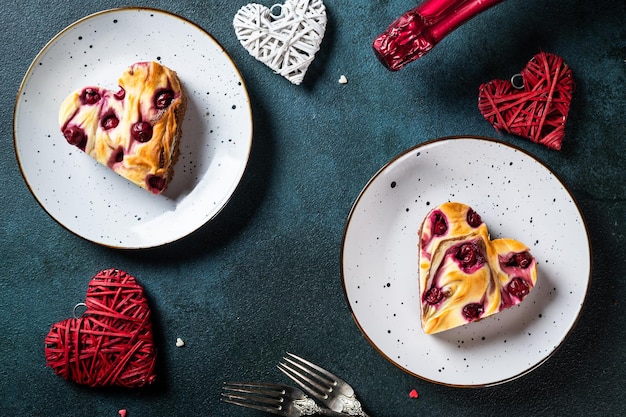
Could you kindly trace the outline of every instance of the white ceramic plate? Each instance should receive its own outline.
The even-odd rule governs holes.
[[[355,320],[365,336],[384,357],[407,372],[429,381],[452,386],[487,386],[506,382],[525,374],[544,362],[563,342],[577,320],[585,299],[590,278],[591,252],[586,226],[579,210],[568,190],[547,167],[520,149],[490,139],[459,137],[432,141],[411,149],[395,158],[378,172],[363,189],[349,215],[342,248],[342,270],[344,291]],[[445,201],[459,201],[472,206],[487,224],[492,238],[511,237],[527,244],[538,261],[538,284],[521,304],[478,322],[433,335],[424,334],[420,326],[417,249],[419,228],[427,212]]]
[[[160,10],[137,8],[124,8],[104,11],[85,17],[63,30],[46,45],[33,61],[24,78],[17,97],[14,119],[14,140],[18,161],[27,185],[41,206],[58,222],[72,232],[95,243],[118,248],[144,248],[162,245],[186,236],[216,216],[227,203],[242,177],[250,154],[252,138],[252,121],[249,97],[240,73],[227,53],[212,36],[190,21]],[[163,195],[156,196],[136,186],[65,142],[57,121],[59,105],[67,95],[84,86],[95,85],[117,90],[117,80],[128,66],[135,62],[154,60],[177,71],[189,98],[174,179]]]

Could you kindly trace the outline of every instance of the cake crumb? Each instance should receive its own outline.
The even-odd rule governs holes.
[[[339,84],[347,84],[348,82],[348,80],[345,75],[341,75],[338,81]]]
[[[184,346],[185,344],[185,343],[179,336],[176,341],[176,346],[179,347],[179,348]]]

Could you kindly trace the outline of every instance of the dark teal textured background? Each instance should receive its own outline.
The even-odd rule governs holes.
[[[365,408],[375,417],[438,416],[513,416],[626,415],[622,388],[626,375],[626,265],[624,253],[626,224],[626,7],[623,0],[508,0],[455,31],[427,55],[396,74],[386,71],[375,59],[369,44],[393,19],[416,4],[410,0],[327,0],[328,28],[321,48],[302,86],[295,87],[252,58],[233,36],[232,17],[246,1],[95,1],[27,0],[2,7],[0,138],[1,205],[0,244],[0,414],[7,416],[85,416],[116,417],[118,409],[127,408],[129,416],[261,416],[257,412],[219,403],[222,380],[241,379],[287,382],[274,366],[286,350],[296,352],[339,373],[356,387]],[[443,135],[491,136],[524,148],[553,169],[570,189],[586,218],[593,248],[593,277],[585,308],[576,328],[551,359],[528,375],[499,387],[460,390],[428,383],[403,372],[378,354],[356,327],[343,294],[340,272],[341,239],[350,207],[369,178],[390,159],[411,146]],[[155,7],[181,15],[211,32],[230,54],[246,80],[256,126],[249,167],[231,202],[216,219],[179,242],[158,249],[131,251],[103,248],[73,235],[49,217],[31,195],[21,175],[13,150],[12,131],[13,106],[20,83],[33,58],[54,35],[76,20],[97,11],[126,5]],[[89,278],[100,269],[118,267],[136,276],[145,288],[153,308],[159,353],[159,383],[142,391],[94,390],[67,383],[45,367],[43,342],[51,324],[71,315],[73,305],[83,300]],[[481,116],[476,106],[478,85],[494,78],[510,78],[539,50],[561,55],[572,68],[577,84],[562,152],[556,152],[517,137],[497,133]],[[350,80],[346,86],[336,83],[342,73]],[[183,337],[186,347],[175,348],[176,337]],[[415,388],[421,396],[410,400],[408,393]]]

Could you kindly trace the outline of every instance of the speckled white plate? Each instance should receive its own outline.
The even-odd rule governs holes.
[[[431,141],[411,149],[398,156],[380,170],[363,189],[349,215],[342,248],[342,271],[345,294],[356,322],[365,336],[382,355],[406,372],[432,382],[459,387],[489,386],[509,381],[531,371],[546,360],[562,344],[578,318],[585,299],[590,279],[591,251],[585,224],[577,205],[564,185],[548,168],[524,151],[497,141],[483,138],[457,137]],[[434,335],[428,335],[421,331],[418,286],[418,229],[429,210],[446,201],[458,201],[471,205],[487,224],[492,238],[511,237],[527,244],[538,261],[538,284],[521,304],[484,320]]]
[[[141,8],[124,8],[104,11],[86,17],[72,24],[53,38],[36,57],[25,75],[17,97],[14,119],[14,143],[19,164],[26,182],[38,202],[55,220],[72,232],[95,243],[118,248],[144,248],[162,245],[186,236],[216,216],[230,199],[244,172],[250,154],[252,138],[252,121],[249,97],[240,73],[227,53],[213,37],[194,23],[164,11]],[[83,86],[96,85],[116,90],[118,77],[134,62],[150,60],[158,61],[176,71],[189,97],[174,179],[163,195],[155,196],[124,179],[67,143],[60,131],[57,119],[59,106],[67,95]]]

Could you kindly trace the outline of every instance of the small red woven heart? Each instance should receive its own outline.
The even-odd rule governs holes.
[[[571,70],[560,56],[542,52],[532,58],[520,74],[523,81],[521,88],[514,87],[511,81],[499,80],[493,80],[480,86],[479,93],[478,108],[483,115],[495,128],[530,140],[556,150],[560,150],[565,133],[565,126],[575,85]]]
[[[53,325],[45,340],[45,352],[47,364],[54,372],[67,380],[92,387],[117,386],[131,388],[140,387],[155,381],[156,348],[154,344],[150,310],[142,288],[134,277],[125,272],[115,269],[108,269],[98,273],[90,280],[85,302],[86,310],[81,317],[67,319]]]

